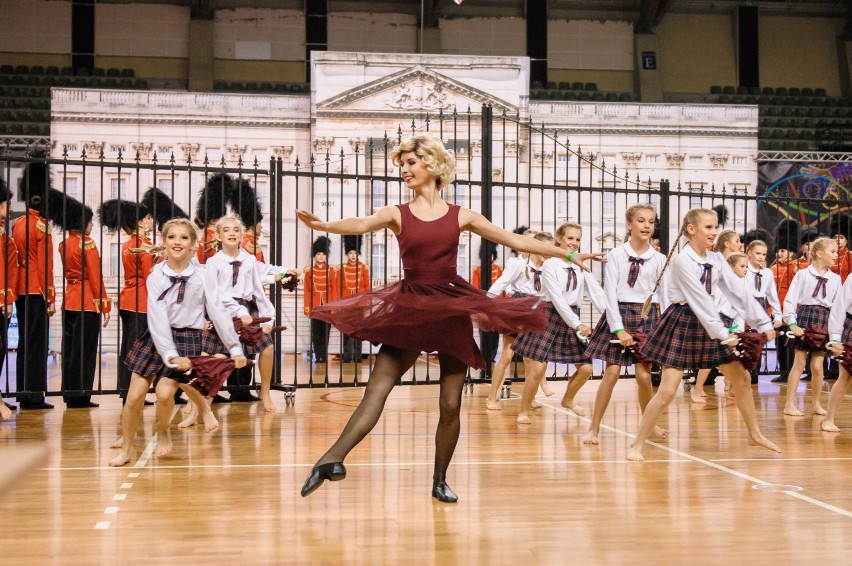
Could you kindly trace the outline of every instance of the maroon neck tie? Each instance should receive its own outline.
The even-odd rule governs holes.
[[[179,283],[179,288],[177,300],[177,304],[182,304],[184,297],[186,288],[186,284],[190,276],[168,276],[171,281],[171,285],[165,290],[161,294],[158,298],[158,302],[159,301],[163,300],[167,294],[175,285]]]
[[[567,278],[568,276],[566,287],[566,291],[570,291],[577,288],[577,278],[576,271],[571,267],[566,267],[567,273]]]
[[[713,265],[708,263],[703,264],[703,271],[700,280],[700,282],[704,284],[707,293],[712,295],[712,271]]]
[[[762,276],[761,272],[756,272],[755,275],[755,290],[759,292],[760,290],[761,292],[762,282]]]
[[[533,272],[533,282],[534,288],[536,292],[541,292],[541,270],[530,267]]]
[[[816,298],[821,291],[821,297],[826,299],[827,293],[826,285],[827,281],[827,277],[815,276],[817,280],[817,283],[813,293],[812,298]]]
[[[232,286],[236,286],[238,279],[240,269],[242,262],[240,261],[231,261],[232,271]]]
[[[627,282],[630,288],[633,288],[638,278],[640,266],[644,264],[644,259],[637,257],[629,256],[628,258],[631,264],[629,269],[628,278]]]

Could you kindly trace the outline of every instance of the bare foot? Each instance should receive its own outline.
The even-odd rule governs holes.
[[[277,413],[279,412],[271,397],[272,396],[268,393],[261,393],[261,401],[265,412],[272,413]]]
[[[821,429],[826,432],[840,433],[839,427],[837,427],[833,421],[834,420],[824,419],[821,424]]]
[[[499,402],[495,399],[489,399],[491,398],[487,399],[486,400],[486,406],[487,410],[501,410],[501,406]]]
[[[181,414],[183,417],[187,417],[191,415],[193,411],[194,407],[194,403],[190,402],[187,402],[180,410]]]
[[[112,467],[120,467],[125,465],[129,463],[136,458],[135,450],[122,450],[120,454],[109,461],[108,465]]]
[[[589,431],[587,434],[582,437],[583,444],[590,445],[599,445],[598,432]]]
[[[695,404],[706,404],[706,394],[699,390],[693,389],[691,393],[691,402]]]
[[[177,424],[178,428],[186,428],[191,427],[197,424],[198,416],[198,412],[194,404],[192,404],[193,410],[183,413],[185,418]],[[190,403],[187,404],[190,405]]]
[[[158,435],[158,439],[157,446],[155,450],[155,456],[158,458],[164,457],[170,454],[173,446],[172,441],[171,433],[167,430],[166,432]]]
[[[123,436],[119,436],[118,438],[109,444],[109,447],[112,448],[118,449],[122,448],[124,443]]]
[[[827,414],[826,410],[820,405],[814,405],[813,408],[813,413],[817,415],[823,415],[823,416]]]
[[[5,404],[1,399],[0,402],[0,421],[8,420],[12,416],[12,412]]]
[[[769,440],[761,434],[758,436],[749,436],[749,446],[761,446],[778,453],[781,453],[781,449],[775,444]]]
[[[531,424],[531,420],[528,415],[524,414],[525,415],[519,415],[516,420],[517,424],[522,424],[527,425]]]
[[[791,416],[803,416],[804,414],[803,412],[799,410],[794,406],[785,406],[783,413],[786,415]]]
[[[542,404],[534,400],[530,403],[530,409],[538,409],[542,408]]]
[[[645,460],[641,448],[636,446],[631,445],[628,450],[627,457],[627,461],[644,462]]]
[[[212,411],[208,408],[202,415],[205,428],[205,432],[209,433],[216,431],[219,427],[219,423]]]
[[[652,436],[659,439],[667,439],[669,435],[668,431],[658,426],[654,426],[652,433]]]
[[[583,407],[576,403],[572,400],[566,400],[564,397],[561,402],[561,406],[566,409],[570,410],[579,416],[585,416],[586,413]]]
[[[553,396],[555,392],[548,386],[550,385],[545,385],[544,381],[541,385],[541,390],[544,395],[549,398],[549,397]]]

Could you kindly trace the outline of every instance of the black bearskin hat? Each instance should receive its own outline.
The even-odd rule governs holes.
[[[840,213],[837,213],[832,216],[830,224],[830,232],[831,236],[839,234],[843,235],[848,240],[852,240],[852,224],[848,215]]]
[[[50,177],[49,164],[45,161],[29,162],[24,168],[23,173],[18,182],[18,199],[27,204],[28,207],[38,210],[42,214],[44,209],[44,204],[48,196],[48,191],[52,189],[52,181]],[[42,151],[38,151],[31,157],[39,159],[47,159],[46,153]]]
[[[724,227],[728,219],[729,213],[728,208],[724,205],[717,205],[712,208],[716,213],[718,220],[718,227]]]
[[[12,195],[8,188],[7,184],[4,179],[0,178],[0,202],[8,202],[12,200]]]
[[[799,247],[799,223],[792,219],[784,219],[776,226],[776,250],[785,249],[789,251],[797,252]]]
[[[195,212],[200,227],[204,228],[217,220],[226,214],[227,198],[234,189],[235,184],[234,180],[230,175],[223,173],[218,173],[209,177],[198,197]]]
[[[800,240],[800,245],[804,245],[806,243],[810,243],[822,236],[815,227],[810,226],[806,226],[802,228]]]
[[[101,225],[111,232],[116,232],[121,229],[131,232],[136,230],[139,221],[149,215],[150,213],[143,205],[128,201],[117,199],[112,199],[103,202],[97,212]]]
[[[742,242],[744,247],[749,245],[753,241],[759,240],[763,242],[768,246],[769,242],[770,234],[766,230],[760,229],[755,229],[747,231],[742,238]]]
[[[144,194],[141,204],[145,210],[149,212],[153,218],[155,223],[155,228],[158,229],[169,220],[176,218],[188,218],[188,216],[181,208],[176,205],[172,199],[158,188],[151,187]]]
[[[530,228],[526,225],[522,225],[514,229],[513,231],[515,234],[522,235]]]
[[[362,244],[363,236],[359,235],[346,235],[342,239],[343,241],[344,251],[345,255],[354,250],[359,256],[361,253],[361,248]]]
[[[661,223],[660,219],[658,215],[656,215],[654,221],[654,229],[650,239],[654,239],[659,240],[660,238],[660,229]]]
[[[248,179],[242,178],[233,182],[227,195],[227,199],[235,213],[242,221],[246,227],[253,227],[263,220],[262,208],[255,191]]]
[[[328,256],[330,253],[331,245],[331,241],[328,237],[320,236],[312,243],[311,254],[312,257],[321,252],[326,254]]]
[[[48,204],[45,211],[48,219],[57,227],[67,231],[77,230],[83,232],[87,225],[93,219],[93,212],[91,208],[57,190],[50,189],[48,196]]]

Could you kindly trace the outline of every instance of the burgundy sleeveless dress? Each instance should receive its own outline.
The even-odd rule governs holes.
[[[408,204],[398,205],[401,216],[401,233],[397,236],[405,277],[397,282],[327,303],[312,310],[312,317],[329,322],[341,331],[357,339],[404,349],[430,352],[435,351],[455,357],[467,365],[479,369],[485,368],[485,362],[473,336],[473,324],[482,330],[504,333],[519,333],[531,330],[541,330],[546,326],[547,316],[537,297],[519,298],[490,297],[485,290],[476,289],[455,273],[460,232],[458,219],[460,206],[450,205],[447,214],[433,221],[422,221],[411,213]]]

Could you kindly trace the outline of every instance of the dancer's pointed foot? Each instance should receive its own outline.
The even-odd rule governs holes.
[[[824,419],[821,424],[821,429],[826,432],[839,433],[840,431],[839,427],[834,423],[833,419]]]
[[[130,449],[128,450],[122,450],[120,454],[109,461],[108,465],[112,467],[120,467],[125,465],[131,462],[136,456],[135,450]]]
[[[261,394],[261,400],[264,411],[268,413],[277,413],[279,412],[274,402],[273,401],[269,392],[262,393]]]
[[[494,399],[487,398],[486,401],[486,406],[487,410],[501,410],[501,406],[498,400]]]
[[[757,434],[759,435],[749,437],[749,442],[748,442],[750,446],[761,446],[777,453],[781,453],[783,451],[778,446],[769,440],[761,434]]]
[[[314,466],[312,469],[301,490],[301,496],[305,497],[309,495],[321,486],[326,480],[333,481],[338,481],[343,480],[346,476],[346,468],[342,462],[333,462]]]
[[[627,456],[627,460],[631,461],[640,462],[644,462],[645,460],[641,448],[634,445],[631,445],[628,450]]]
[[[652,433],[652,437],[659,439],[667,439],[669,435],[668,431],[658,426],[654,426]]]
[[[458,501],[458,497],[446,482],[445,480],[433,480],[432,497],[437,498],[439,501],[447,503],[455,503]]]
[[[596,431],[591,431],[591,430],[582,437],[583,444],[590,445],[599,445],[598,432]]]
[[[158,439],[156,448],[154,453],[157,458],[168,456],[171,452],[173,446],[171,434],[169,430],[164,431],[166,432],[158,434]]]
[[[573,412],[579,416],[585,416],[586,414],[584,408],[577,403],[572,399],[563,398],[561,402],[562,407],[569,410]]]
[[[792,416],[803,416],[804,414],[802,411],[798,410],[798,408],[794,406],[786,405],[783,412],[785,415]]]
[[[827,414],[826,410],[820,405],[818,404],[814,404],[813,408],[813,412],[814,414],[823,416]]]
[[[695,404],[706,404],[706,394],[703,393],[703,391],[694,388],[691,393],[691,402]]]

